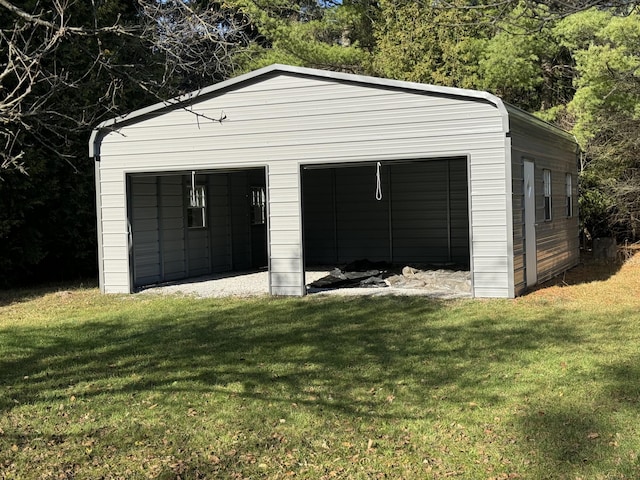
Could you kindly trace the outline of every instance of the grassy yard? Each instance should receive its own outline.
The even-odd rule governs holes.
[[[619,479],[640,479],[640,256],[616,270],[601,266],[579,269],[554,284],[513,301],[493,300],[436,301],[412,297],[270,299],[201,299],[149,296],[103,296],[94,287],[38,292],[0,292],[0,479],[135,478],[304,478]]]

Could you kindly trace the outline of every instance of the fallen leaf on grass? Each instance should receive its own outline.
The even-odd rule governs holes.
[[[588,440],[589,439],[596,439],[600,437],[599,433],[595,432],[592,432],[587,435]]]

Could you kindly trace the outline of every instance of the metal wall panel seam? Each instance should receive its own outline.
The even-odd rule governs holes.
[[[507,248],[508,268],[509,298],[515,298],[515,280],[514,257],[514,246],[513,209],[513,199],[512,154],[512,139],[509,132],[505,132],[505,191],[507,206],[506,210]]]
[[[94,162],[96,197],[96,221],[98,257],[98,276],[99,288],[102,293],[105,293],[105,279],[104,250],[103,252],[104,245],[102,232],[103,228],[102,221],[103,221],[102,208],[102,191],[101,180],[100,163],[97,157]]]

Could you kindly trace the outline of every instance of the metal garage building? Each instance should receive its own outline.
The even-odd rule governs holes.
[[[268,266],[270,292],[275,295],[305,295],[305,267],[315,264],[340,264],[363,258],[400,264],[455,264],[470,268],[475,297],[515,297],[531,286],[576,265],[579,255],[577,205],[577,145],[570,135],[515,108],[488,93],[280,65],[273,65],[170,101],[164,102],[100,124],[93,132],[89,147],[96,169],[100,286],[107,293],[131,292],[142,286],[217,272],[238,271]]]

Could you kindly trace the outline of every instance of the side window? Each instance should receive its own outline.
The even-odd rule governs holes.
[[[260,186],[261,187],[251,187],[250,191],[251,209],[251,225],[261,225],[266,223],[266,196],[264,187]]]
[[[552,220],[552,202],[551,179],[551,171],[543,168],[543,181],[544,203],[544,220]]]
[[[571,174],[566,174],[565,179],[565,186],[566,190],[565,205],[566,217],[573,217],[573,199],[572,182],[572,178]]]
[[[188,195],[187,202],[187,224],[188,228],[202,228],[206,227],[206,190],[205,186],[196,186],[195,188],[189,187],[187,191]]]

